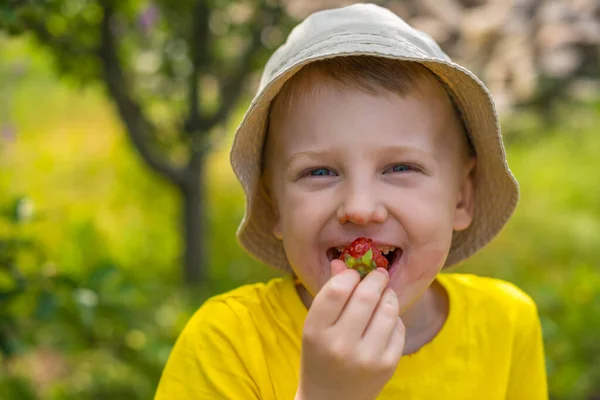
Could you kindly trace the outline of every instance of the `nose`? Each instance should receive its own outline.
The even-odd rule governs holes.
[[[387,209],[381,200],[381,196],[372,183],[368,183],[364,181],[358,182],[348,182],[342,201],[337,211],[337,219],[341,224],[350,223],[363,226],[372,223],[383,223],[387,218]]]

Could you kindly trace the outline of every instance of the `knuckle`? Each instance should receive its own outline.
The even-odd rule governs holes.
[[[385,290],[384,295],[385,302],[394,306],[397,307],[399,306],[399,301],[398,296],[393,289],[387,289]]]
[[[323,335],[321,334],[315,329],[309,326],[305,326],[303,333],[303,341],[305,345],[311,346],[315,346],[320,344]]]
[[[316,338],[315,335],[312,330],[305,328],[303,334],[303,341],[307,344],[312,344],[314,343]]]
[[[404,325],[402,320],[399,316],[397,319],[397,328],[402,335],[405,335],[406,331],[405,325]]]
[[[371,291],[358,291],[355,296],[358,301],[362,303],[375,303],[379,301],[379,296],[378,294]]]
[[[392,304],[387,302],[385,302],[381,304],[380,308],[383,315],[387,318],[398,318],[399,309],[396,304]]]
[[[366,375],[384,376],[396,369],[395,366],[392,362],[388,361],[383,361],[380,355],[377,356],[369,354],[362,354],[357,358],[356,362],[356,366],[357,370]]]
[[[324,293],[325,299],[330,301],[344,299],[348,297],[351,289],[339,282],[331,282],[331,284],[326,288]]]
[[[356,362],[357,368],[364,371],[373,371],[378,369],[378,362],[374,356],[365,352],[363,352],[358,355]]]
[[[348,359],[349,355],[349,349],[347,345],[343,340],[337,340],[332,342],[332,343],[329,347],[329,353],[331,357],[334,361],[342,363]]]
[[[395,355],[391,354],[387,354],[382,357],[380,362],[381,366],[382,372],[389,371],[394,372],[397,367],[400,360],[399,358],[395,357]]]

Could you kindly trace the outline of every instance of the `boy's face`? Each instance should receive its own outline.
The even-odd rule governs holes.
[[[290,264],[309,292],[314,296],[330,277],[330,261],[339,255],[337,248],[346,247],[358,236],[371,237],[379,246],[396,248],[390,259],[390,286],[399,295],[401,310],[408,308],[429,286],[443,266],[450,249],[453,230],[463,230],[470,224],[473,212],[474,190],[471,172],[475,161],[469,157],[460,124],[445,93],[438,83],[424,82],[420,87],[405,98],[389,93],[376,95],[324,84],[310,95],[298,96],[289,112],[272,116],[269,148],[267,157],[268,173],[278,218],[273,234],[282,239]]]

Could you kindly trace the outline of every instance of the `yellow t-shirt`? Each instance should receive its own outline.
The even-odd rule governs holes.
[[[379,399],[511,399],[535,400],[548,398],[541,329],[535,304],[527,295],[510,283],[494,279],[461,274],[441,274],[437,277],[449,295],[450,311],[446,322],[436,337],[414,354],[403,356],[394,375],[381,392]],[[307,311],[296,292],[291,278],[276,278],[265,284],[248,285],[210,299],[204,303],[191,319],[178,339],[165,368],[154,400],[229,399],[235,400],[250,399],[275,400],[294,399],[298,380],[302,329]]]

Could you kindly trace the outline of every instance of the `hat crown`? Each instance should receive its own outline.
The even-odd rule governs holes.
[[[301,23],[293,29],[288,38],[288,41],[295,41],[298,36],[302,36],[307,33],[314,36],[320,36],[327,31],[344,27],[354,28],[357,23],[372,26],[379,28],[383,25],[389,25],[397,28],[402,27],[408,31],[414,30],[398,16],[389,10],[374,4],[366,4],[360,3],[338,8],[319,11],[309,16]]]
[[[276,50],[267,63],[262,75],[259,90],[263,89],[274,77],[290,66],[289,61],[295,59],[295,55],[333,36],[340,35],[381,35],[402,40],[411,48],[413,52],[420,53],[422,57],[433,58],[449,61],[450,59],[430,36],[423,32],[413,28],[392,11],[374,4],[359,3],[339,8],[319,11],[312,14],[292,29],[285,43]],[[364,37],[360,39],[364,41]]]

